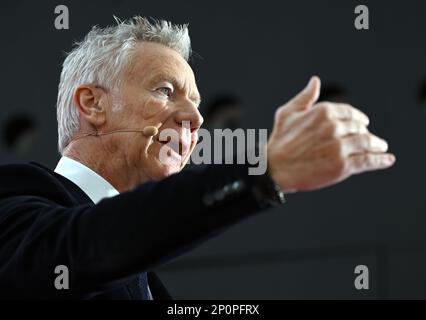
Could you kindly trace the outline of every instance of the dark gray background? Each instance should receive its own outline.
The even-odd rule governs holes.
[[[302,88],[313,73],[319,75],[325,83],[337,83],[347,90],[349,101],[367,113],[371,120],[371,131],[387,139],[397,158],[397,164],[388,171],[372,173],[354,177],[336,186],[319,191],[288,196],[286,205],[243,222],[184,256],[159,269],[162,279],[177,298],[272,298],[426,298],[426,232],[425,165],[426,112],[418,101],[419,88],[426,75],[426,3],[422,1],[271,1],[102,1],[0,1],[1,50],[0,54],[1,82],[0,130],[16,114],[27,114],[36,122],[39,132],[29,149],[24,153],[8,148],[0,138],[0,163],[37,161],[53,168],[58,160],[55,107],[58,81],[65,50],[70,51],[72,42],[84,36],[93,24],[104,26],[113,23],[112,14],[125,18],[137,14],[168,19],[178,23],[189,22],[193,48],[201,57],[192,61],[204,102],[227,91],[242,99],[244,107],[244,126],[251,128],[270,128],[275,109]],[[354,7],[359,4],[367,4],[370,10],[370,31],[357,31],[354,27]],[[365,263],[370,269],[370,291],[357,291],[354,287],[354,267]],[[68,5],[70,13],[70,30],[57,31],[54,27],[54,7],[60,4]]]

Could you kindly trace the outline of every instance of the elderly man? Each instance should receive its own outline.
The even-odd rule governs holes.
[[[191,51],[187,27],[137,17],[105,29],[93,28],[65,59],[60,80],[57,107],[60,160],[54,172],[35,163],[0,166],[0,296],[10,298],[145,299],[166,299],[170,297],[152,270],[161,264],[192,248],[225,228],[270,206],[281,203],[283,193],[313,190],[337,183],[353,174],[390,167],[396,159],[387,152],[387,143],[367,131],[369,120],[365,114],[347,104],[316,103],[320,89],[320,80],[314,76],[304,90],[276,111],[273,130],[267,143],[258,151],[268,156],[268,170],[264,175],[248,175],[248,165],[242,164],[204,166],[201,170],[180,172],[197,142],[197,133],[203,121],[199,111],[200,96],[192,69],[187,62]],[[167,142],[158,138],[165,129],[172,129],[182,134],[177,148],[168,148],[169,161],[162,161],[160,155]],[[69,279],[58,281],[57,269],[66,268]]]

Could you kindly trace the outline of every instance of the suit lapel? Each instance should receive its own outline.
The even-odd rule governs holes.
[[[30,162],[30,164],[35,165],[43,169],[53,176],[57,180],[64,186],[67,191],[71,194],[73,202],[77,204],[85,204],[89,203],[93,204],[93,202],[83,190],[74,183],[61,175],[39,164],[34,162]],[[152,293],[153,299],[158,300],[172,300],[172,298],[167,290],[161,281],[158,277],[154,272],[148,272],[147,274],[149,287]],[[139,283],[139,276],[135,276],[125,285],[130,295],[131,299],[138,300],[142,299],[142,295]]]

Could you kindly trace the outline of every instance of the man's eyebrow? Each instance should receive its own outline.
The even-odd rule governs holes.
[[[175,76],[163,74],[157,74],[152,77],[149,82],[152,84],[157,82],[166,81],[172,83],[174,87],[180,87],[179,81],[178,80]]]
[[[200,95],[196,94],[198,95],[193,95],[189,98],[197,105],[197,109],[200,105],[201,103],[201,99],[202,100]]]

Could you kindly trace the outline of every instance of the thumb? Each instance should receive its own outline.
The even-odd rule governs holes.
[[[312,106],[318,100],[320,92],[321,82],[318,76],[312,76],[307,86],[292,99],[287,103],[288,106],[296,111],[302,111],[306,110]]]

